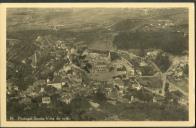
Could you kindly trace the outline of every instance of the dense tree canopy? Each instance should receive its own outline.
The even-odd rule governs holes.
[[[140,50],[151,48],[156,48],[161,49],[167,52],[169,52],[175,54],[182,54],[182,52],[188,48],[188,41],[187,37],[184,37],[183,33],[177,32],[160,31],[158,32],[123,32],[118,34],[115,38],[113,43],[119,48],[122,49],[142,49]]]

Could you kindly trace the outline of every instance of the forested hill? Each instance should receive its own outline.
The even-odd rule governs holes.
[[[81,9],[58,9],[57,10],[51,9],[43,10],[45,9],[9,9],[7,12],[7,39],[12,39],[6,43],[14,44],[14,39],[19,40],[18,45],[7,45],[7,50],[11,52],[7,56],[21,56],[20,58],[22,59],[34,53],[35,48],[33,44],[38,36],[42,36],[47,40],[50,45],[54,44],[58,40],[60,40],[71,43],[83,42],[91,46],[98,46],[101,48],[106,48],[108,43],[116,45],[120,49],[139,49],[158,48],[171,53],[176,54],[182,54],[183,52],[188,50],[188,13],[186,9],[149,9],[147,13],[145,13],[145,9],[129,9],[125,8],[115,9],[106,9],[102,8],[98,9]],[[61,26],[58,30],[54,30],[53,27],[57,25]],[[22,54],[25,52],[27,54]]]
[[[183,52],[188,50],[188,37],[184,37],[183,33],[181,32],[170,32],[160,31],[158,32],[124,32],[120,33],[115,37],[114,42],[114,43],[118,48],[127,50],[130,49],[143,49],[154,48],[161,49],[165,51],[170,53],[175,54],[181,55]]]

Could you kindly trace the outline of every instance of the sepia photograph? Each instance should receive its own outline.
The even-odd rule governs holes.
[[[134,122],[140,123],[145,121],[150,122],[156,121],[183,122],[188,122],[195,119],[192,117],[193,109],[195,104],[192,100],[195,94],[193,78],[194,72],[194,42],[189,43],[193,38],[193,34],[190,28],[194,21],[190,16],[191,11],[189,7],[167,6],[162,7],[144,6],[135,7],[126,5],[113,7],[103,6],[79,6],[67,7],[65,3],[65,7],[44,7],[38,6],[6,7],[5,12],[5,23],[0,25],[6,28],[3,32],[5,36],[3,42],[4,50],[4,59],[5,71],[0,75],[4,74],[4,85],[1,78],[1,114],[6,123],[19,122],[39,122],[52,121],[56,123],[63,122],[65,127],[67,122],[94,122],[101,121],[105,123],[113,121]]]

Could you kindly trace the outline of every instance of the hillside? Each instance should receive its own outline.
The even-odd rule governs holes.
[[[114,9],[104,8],[63,8],[59,9],[7,9],[7,34],[6,46],[7,58],[6,62],[7,112],[7,120],[22,120],[22,118],[30,118],[35,121],[39,117],[46,120],[88,121],[124,120],[137,121],[142,120],[157,121],[188,120],[188,101],[187,96],[188,86],[188,61],[179,61],[188,59],[188,23],[187,18],[188,14],[186,9],[138,9],[118,8]]]
[[[51,43],[53,43],[58,40],[74,40],[74,42],[79,42],[81,41],[93,47],[98,47],[101,49],[108,48],[108,43],[110,44],[114,43],[119,48],[125,49],[134,48],[140,48],[143,44],[145,48],[150,48],[154,47],[157,48],[164,47],[162,49],[172,53],[173,48],[177,48],[175,53],[180,53],[188,48],[187,37],[183,37],[184,33],[187,34],[188,30],[187,10],[181,9],[129,9],[125,8],[113,9],[96,8],[92,9],[85,9],[76,8],[72,9],[46,9],[48,10],[40,9],[9,9],[7,17],[7,39],[17,39],[21,41],[20,45],[25,45],[21,46],[25,51],[29,52],[28,47],[32,45],[37,37],[38,36],[43,36],[50,37]],[[164,26],[164,24],[169,24],[169,23],[173,25]],[[58,26],[58,30],[54,29]],[[20,52],[19,48],[16,52]],[[179,47],[173,47],[178,45]]]

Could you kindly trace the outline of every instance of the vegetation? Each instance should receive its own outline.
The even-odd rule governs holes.
[[[24,90],[28,88],[29,85],[32,85],[35,79],[35,78],[32,74],[33,70],[31,66],[29,64],[17,63],[13,64],[14,63],[6,65],[8,66],[7,74],[5,75],[7,75],[7,79],[11,80],[15,85],[19,87],[19,89],[20,89]]]
[[[61,70],[65,64],[69,65],[71,62],[80,68],[80,69],[89,73],[93,67],[90,62],[85,60],[86,55],[81,55],[85,49],[79,49],[76,54],[67,57],[69,52],[65,52],[65,48],[61,49],[64,53],[58,53],[59,47],[57,42],[65,43],[68,47],[81,42],[92,48],[106,49],[111,48],[123,49],[127,54],[123,54],[119,56],[119,53],[111,52],[111,60],[118,60],[121,56],[130,62],[133,66],[134,70],[140,72],[137,74],[147,75],[147,78],[137,77],[137,81],[144,87],[150,89],[161,88],[162,82],[159,76],[152,76],[155,72],[154,67],[148,63],[144,66],[140,66],[140,57],[133,57],[129,52],[143,57],[146,50],[151,49],[155,50],[160,49],[164,52],[159,53],[154,62],[160,68],[162,72],[165,72],[171,64],[168,52],[174,55],[181,55],[187,52],[188,48],[188,37],[184,35],[188,26],[185,20],[186,18],[185,13],[179,10],[180,14],[176,17],[174,8],[171,16],[167,16],[169,11],[160,10],[152,11],[150,15],[145,15],[140,11],[134,10],[122,9],[130,15],[120,15],[122,11],[116,11],[117,15],[112,15],[110,11],[106,14],[102,11],[91,9],[96,15],[88,20],[82,20],[89,16],[89,11],[78,11],[76,10],[68,12],[54,11],[55,10],[45,12],[44,9],[32,12],[15,11],[11,8],[12,13],[8,12],[7,39],[7,85],[7,118],[13,117],[16,121],[18,117],[41,117],[47,119],[49,117],[57,118],[56,117],[65,118],[61,120],[85,121],[92,120],[133,120],[137,121],[142,120],[168,121],[175,120],[188,120],[188,110],[182,107],[178,102],[182,96],[180,92],[170,92],[168,83],[165,89],[166,95],[165,102],[160,101],[156,103],[152,102],[155,94],[148,90],[135,88],[130,86],[134,80],[127,81],[126,86],[124,81],[124,87],[120,87],[121,81],[114,83],[109,83],[112,87],[106,82],[95,81],[94,86],[88,76],[68,69]],[[175,26],[171,29],[159,29],[155,31],[144,31],[145,25],[156,24],[158,19],[165,19],[165,15]],[[54,87],[46,86],[46,78],[57,81],[62,85],[64,81],[65,86],[59,90]],[[34,69],[28,59],[37,51],[37,68]],[[52,99],[49,103],[43,103],[42,100],[43,97]],[[54,28],[54,23],[61,26],[58,30]],[[131,17],[142,17],[145,19],[128,19]],[[184,69],[185,74],[188,74],[188,64]],[[112,72],[115,68],[111,66],[108,71]],[[146,19],[152,16],[159,16],[158,18]],[[175,19],[182,19],[182,21],[176,23]],[[66,20],[62,16],[71,17]],[[60,77],[66,77],[62,82]],[[125,67],[123,67],[120,71],[125,71]],[[179,26],[181,32],[177,31]],[[81,16],[77,14],[85,13]],[[115,46],[111,46],[112,42]],[[27,16],[31,18],[24,18]],[[22,62],[24,59],[26,63]]]
[[[170,67],[171,63],[171,60],[170,62],[168,54],[161,52],[157,55],[157,56],[155,60],[155,62],[158,66],[162,72],[164,72]]]
[[[139,49],[142,51],[145,49],[154,48],[161,49],[165,51],[173,54],[177,54],[177,55],[181,54],[188,49],[188,41],[187,37],[185,37],[184,38],[183,33],[174,32],[166,31],[150,32],[146,32],[143,31],[139,32],[123,32],[118,34],[115,38],[113,43],[119,48],[122,49]]]

